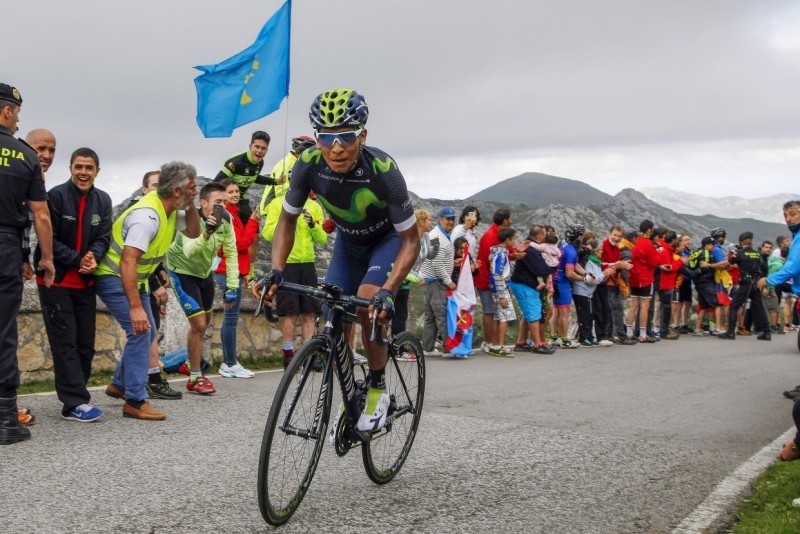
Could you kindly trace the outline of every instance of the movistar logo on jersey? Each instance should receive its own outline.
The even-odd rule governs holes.
[[[326,209],[335,216],[349,223],[359,223],[365,221],[367,208],[372,205],[382,209],[386,207],[387,203],[378,199],[374,192],[367,188],[361,188],[352,193],[350,209],[343,209],[333,205],[321,195],[317,193],[317,197]]]
[[[303,162],[308,164],[313,160],[315,164],[318,164],[322,156],[322,153],[320,149],[313,149],[309,148],[301,154],[301,158]]]
[[[382,174],[386,174],[391,168],[398,169],[397,165],[392,158],[387,156],[386,160],[382,160],[378,158],[374,158],[372,164],[374,174],[378,174],[379,172]]]

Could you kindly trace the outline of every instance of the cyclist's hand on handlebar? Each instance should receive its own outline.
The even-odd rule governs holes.
[[[393,318],[395,313],[394,302],[394,298],[391,292],[385,288],[381,288],[374,295],[370,306],[368,312],[371,317],[375,317],[375,313],[377,313],[376,319],[378,324],[382,326],[388,323]]]
[[[264,297],[264,301],[266,305],[271,306],[274,297],[277,292],[278,287],[283,283],[283,275],[281,270],[274,269],[268,274],[260,279],[252,286],[251,291],[256,298],[261,298],[261,292],[264,285],[270,285]]]

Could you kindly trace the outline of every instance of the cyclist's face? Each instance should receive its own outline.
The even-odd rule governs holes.
[[[240,193],[239,188],[237,184],[228,185],[225,191],[226,199],[226,203],[233,205],[238,205],[240,198]]]
[[[318,143],[317,146],[321,151],[324,158],[327,164],[333,172],[340,173],[346,173],[354,166],[358,158],[361,146],[366,142],[367,130],[363,129],[357,141],[348,146],[345,146],[338,142],[334,142],[332,146],[326,147]],[[319,130],[320,133],[338,133],[352,131],[352,128],[345,127],[339,128],[324,128]]]
[[[261,139],[257,139],[250,144],[249,149],[255,161],[258,162],[262,161],[267,153],[268,149],[268,143]]]

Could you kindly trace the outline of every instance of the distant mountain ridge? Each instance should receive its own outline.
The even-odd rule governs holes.
[[[553,204],[580,205],[590,205],[599,204],[611,199],[611,195],[601,191],[584,182],[549,175],[541,173],[529,172],[497,183],[467,198],[466,201],[511,202],[524,204],[530,207],[542,207]]]
[[[718,198],[705,196],[661,187],[646,187],[638,190],[646,197],[663,206],[678,212],[693,215],[712,215],[720,217],[745,217],[773,223],[783,223],[783,219],[781,207],[786,201],[798,198],[800,195],[785,193],[764,197],[748,199],[737,196],[727,196]]]

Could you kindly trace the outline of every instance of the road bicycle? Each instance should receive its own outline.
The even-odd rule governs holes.
[[[412,333],[404,332],[388,341],[373,315],[371,338],[389,347],[385,379],[391,401],[385,426],[374,432],[359,432],[355,426],[364,407],[368,385],[368,374],[362,365],[363,379],[355,379],[351,350],[346,341],[342,323],[355,321],[354,307],[370,307],[370,300],[346,294],[338,287],[327,284],[315,287],[283,282],[277,290],[309,296],[323,302],[324,327],[321,333],[306,341],[289,364],[275,394],[264,431],[258,469],[258,500],[261,513],[267,523],[278,526],[289,520],[307,494],[326,441],[330,441],[339,457],[360,446],[364,468],[370,480],[378,484],[388,483],[397,475],[407,458],[415,438],[422,412],[425,386],[425,359],[420,342]],[[260,296],[255,315],[262,313],[273,323],[278,320],[264,300],[272,281],[266,276],[257,283]],[[343,401],[329,432],[334,375],[339,383]]]

